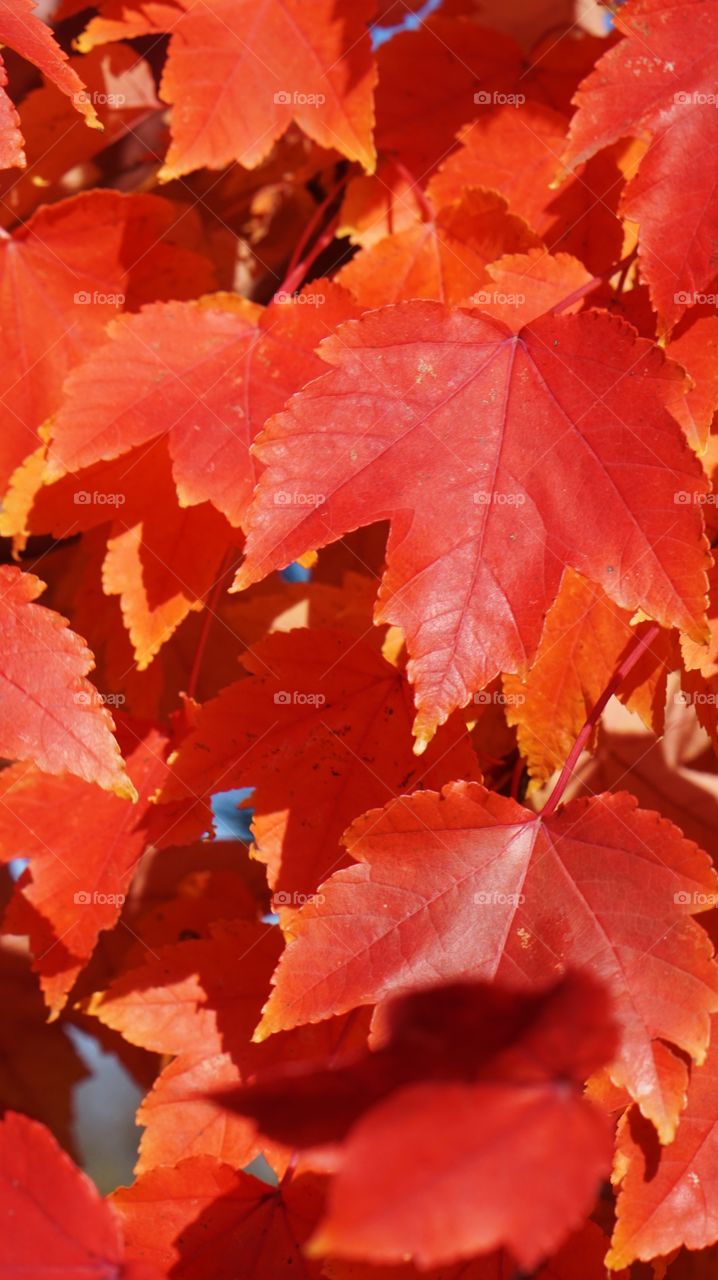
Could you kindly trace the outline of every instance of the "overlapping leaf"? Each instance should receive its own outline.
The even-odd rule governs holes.
[[[13,170],[0,174],[0,224],[9,228],[20,218],[25,219],[41,204],[73,193],[72,171],[141,126],[161,108],[150,67],[128,46],[118,45],[108,49],[100,49],[81,58],[71,58],[67,66],[81,76],[86,86],[85,100],[93,103],[103,129],[88,129],[69,101],[48,84],[33,90],[24,97],[21,107],[28,167],[20,174]]]
[[[373,89],[376,76],[367,26],[375,10],[372,0],[359,0],[338,12],[333,0],[262,0],[258,7],[252,0],[214,0],[210,6],[183,0],[179,7],[162,2],[133,7],[110,2],[99,17],[92,20],[79,44],[84,51],[108,41],[144,34],[171,32],[171,41],[161,87],[162,98],[172,106],[172,141],[162,173],[167,180],[203,166],[218,169],[236,160],[251,168],[260,163],[294,119],[313,140],[362,163],[369,171],[374,168],[373,123]]]
[[[681,1245],[693,1250],[704,1249],[718,1240],[718,1180],[716,1176],[716,1161],[718,1157],[718,1130],[716,1050],[713,1046],[704,1066],[693,1073],[686,1110],[682,1117],[675,1142],[659,1151],[651,1128],[631,1111],[622,1119],[618,1137],[615,1179],[618,1186],[617,1222],[608,1263],[613,1266],[627,1265],[636,1259],[649,1259],[669,1254]]]
[[[667,349],[671,357],[685,367],[692,379],[694,384],[685,397],[672,406],[672,411],[684,427],[688,439],[696,450],[705,451],[713,415],[718,407],[718,379],[716,372],[718,361],[718,316],[708,316],[697,319],[688,329],[683,331],[669,344]]]
[[[70,60],[27,0],[0,0],[0,185],[0,428],[0,535],[7,540],[0,569],[0,899],[4,1001],[0,1103],[44,1121],[72,1154],[76,1026],[114,1053],[143,1089],[138,1179],[107,1208],[39,1126],[12,1114],[0,1128],[0,1272],[110,1279],[516,1280],[605,1280],[603,1258],[630,1280],[712,1280],[718,1239],[711,1018],[718,1008],[713,850],[718,805],[716,575],[707,546],[718,546],[715,122],[718,0],[626,0],[609,34],[599,6],[556,0],[446,0],[430,15],[411,0],[99,0]],[[51,12],[64,50],[86,21],[81,0],[64,0]],[[609,1125],[619,1120],[614,1197],[606,1183]],[[246,1174],[260,1154],[276,1174],[276,1188]],[[375,25],[407,18],[409,28],[387,40]],[[482,1008],[473,1019],[462,1002],[465,983]],[[612,1040],[603,999],[613,1006],[620,1042]]]
[[[209,501],[235,525],[242,523],[259,472],[248,448],[268,417],[278,411],[293,392],[325,368],[313,349],[336,325],[357,313],[348,293],[327,281],[316,281],[295,298],[288,295],[264,310],[233,295],[210,295],[198,302],[160,304],[145,308],[139,315],[118,317],[108,328],[108,341],[69,377],[64,390],[62,407],[54,421],[49,460],[49,478],[119,456],[166,433],[180,500],[184,506]]]
[[[162,947],[140,969],[129,969],[105,991],[94,996],[89,1009],[104,1025],[121,1032],[128,1041],[153,1051],[177,1056],[161,1073],[137,1116],[147,1127],[141,1144],[139,1169],[143,1171],[192,1155],[211,1155],[240,1169],[262,1150],[269,1155],[276,1170],[283,1170],[290,1161],[291,1149],[261,1137],[252,1123],[237,1115],[228,1115],[215,1096],[219,1089],[238,1085],[252,1073],[260,1073],[288,1058],[297,1062],[329,1058],[341,1048],[345,1053],[366,1043],[366,1021],[362,1018],[335,1019],[319,1027],[303,1028],[262,1047],[250,1041],[282,942],[277,929],[247,921],[213,926],[211,938]]]
[[[478,767],[463,723],[457,719],[441,731],[420,763],[412,752],[410,692],[404,673],[389,663],[366,639],[338,630],[306,629],[267,637],[242,659],[252,677],[233,684],[202,708],[196,726],[182,744],[162,794],[184,835],[202,833],[209,823],[209,800],[214,791],[252,785],[253,829],[259,858],[266,863],[277,905],[300,905],[331,872],[346,861],[340,837],[355,817],[397,793],[440,784],[454,777],[479,778]]]
[[[534,246],[538,238],[520,219],[507,213],[506,202],[493,193],[470,189],[463,197],[439,212],[434,220],[422,223],[384,239],[360,253],[338,274],[338,280],[353,293],[364,309],[413,298],[431,298],[442,302],[461,303],[469,301],[482,285],[491,282],[486,270],[487,264],[507,253],[518,253]]]
[[[614,606],[603,592],[571,572],[565,576],[557,601],[548,615],[537,656],[525,680],[512,676],[504,678],[505,707],[509,723],[517,726],[519,746],[532,777],[544,782],[565,760],[590,711],[609,682],[625,651],[635,644],[642,633],[631,627],[629,613]],[[677,663],[676,646],[664,632],[649,647],[632,676],[632,684],[624,693],[630,707],[639,712],[647,726],[662,730],[668,670]]]
[[[11,932],[29,935],[47,1004],[56,1014],[64,1005],[72,985],[91,956],[100,932],[115,925],[135,866],[151,839],[146,827],[149,799],[163,779],[166,739],[160,732],[129,724],[124,727],[128,773],[139,797],[136,804],[109,794],[75,778],[52,778],[20,764],[4,770],[0,776],[0,856],[4,862],[17,857],[29,858],[30,864],[18,883],[4,926]]]
[[[322,345],[322,356],[335,367],[291,400],[286,410],[269,423],[256,448],[266,468],[250,515],[247,557],[235,584],[242,587],[357,526],[389,517],[392,525],[377,618],[400,625],[407,636],[417,708],[416,734],[427,741],[436,725],[500,672],[521,670],[536,650],[543,621],[567,565],[579,571],[624,609],[640,607],[665,625],[680,625],[698,638],[704,635],[705,554],[697,503],[676,503],[675,492],[702,493],[706,482],[666,404],[682,374],[624,324],[598,312],[542,318],[513,336],[504,324],[467,311],[449,312],[436,303],[413,302],[367,314]]]
[[[3,515],[6,529],[27,533],[50,533],[59,540],[95,530],[94,553],[86,563],[85,588],[94,573],[95,596],[118,596],[135,658],[115,668],[125,680],[135,664],[143,672],[189,613],[200,610],[208,596],[222,585],[223,564],[236,564],[239,535],[208,501],[188,508],[180,507],[165,438],[158,438],[119,457],[68,473],[47,486],[45,452],[42,448],[15,474]],[[90,612],[90,623],[94,633],[95,613]],[[185,546],[185,553],[179,558],[176,549]]]
[[[707,1050],[710,1011],[718,1007],[718,977],[708,936],[689,916],[710,907],[718,883],[707,856],[656,813],[640,810],[626,792],[577,801],[546,820],[475,784],[455,783],[441,791],[400,798],[356,821],[345,840],[358,865],[337,872],[321,887],[319,899],[304,906],[292,924],[292,939],[280,962],[258,1034],[262,1035],[375,1002],[420,983],[469,976],[495,977],[528,985],[544,983],[564,966],[587,967],[608,985],[614,1000],[623,1040],[611,1074],[628,1089],[668,1142],[686,1099],[684,1065],[659,1042],[668,1041],[701,1062]]]
[[[611,1148],[606,1118],[587,1104],[579,1092],[585,1075],[614,1052],[615,1034],[604,993],[585,978],[568,977],[539,996],[519,995],[498,988],[469,983],[415,993],[381,1011],[380,1045],[376,1052],[327,1070],[283,1073],[230,1095],[235,1106],[258,1119],[263,1127],[300,1147],[335,1143],[327,1210],[311,1251],[395,1263],[411,1256],[420,1267],[452,1262],[503,1246],[529,1271],[561,1242],[588,1210]],[[543,1177],[549,1161],[552,1178]]]
[[[120,750],[113,735],[114,722],[99,693],[86,677],[95,664],[85,642],[68,627],[67,619],[34,602],[45,588],[38,578],[10,566],[0,566],[0,635],[2,639],[2,661],[0,672],[0,755],[10,759],[35,763],[39,770],[58,775],[69,773],[127,798],[135,797],[135,788],[126,773]]]
[[[520,50],[511,38],[461,20],[432,15],[413,30],[406,31],[384,46],[378,55],[379,81],[377,92],[377,146],[381,151],[398,156],[413,178],[422,182],[456,145],[456,135],[461,126],[478,114],[475,95],[509,94],[517,91],[522,68]],[[472,185],[487,186],[491,184],[480,182]]]
[[[0,45],[11,48],[37,67],[47,79],[69,98],[91,127],[102,128],[81,75],[68,63],[67,56],[56,42],[50,27],[36,15],[32,0],[4,0],[0,10]],[[0,168],[22,166],[26,163],[17,113],[5,91],[6,77],[2,59],[0,59]]]
[[[153,1265],[126,1260],[119,1215],[103,1201],[94,1185],[57,1145],[49,1131],[41,1124],[9,1111],[0,1125],[0,1220],[3,1229],[0,1233],[0,1266],[7,1275],[45,1275],[52,1269],[57,1275],[95,1277],[121,1275],[124,1280],[162,1280],[163,1271]]]
[[[461,145],[446,159],[427,187],[429,196],[440,203],[457,198],[468,185],[496,189],[506,199],[511,212],[520,216],[542,237],[550,249],[575,254],[591,270],[601,273],[620,256],[622,233],[616,210],[623,180],[614,158],[608,155],[597,156],[572,176],[560,170],[560,158],[565,142],[568,124],[566,118],[546,105],[529,100],[518,105],[484,107],[459,135]],[[557,190],[553,189],[557,171],[564,180]]]
[[[49,415],[58,409],[64,377],[103,337],[104,325],[124,306],[130,309],[159,297],[190,297],[213,286],[214,272],[211,263],[197,253],[198,227],[175,206],[157,196],[124,195],[98,189],[38,210],[13,236],[0,238],[0,318],[5,344],[2,374],[0,378],[2,439],[0,450],[0,487],[4,493],[13,470],[38,446],[37,432]]]
[[[235,1280],[239,1258],[245,1280],[265,1280],[302,1275],[311,1280],[320,1276],[320,1267],[306,1260],[300,1249],[314,1228],[321,1203],[321,1181],[309,1175],[295,1178],[277,1188],[206,1156],[183,1160],[177,1167],[157,1169],[142,1176],[130,1187],[115,1192],[110,1203],[120,1216],[131,1260],[189,1280]]]
[[[606,53],[579,89],[564,161],[573,166],[625,135],[650,136],[652,141],[622,199],[625,214],[639,224],[641,267],[664,328],[670,330],[687,307],[693,306],[716,272],[714,243],[718,227],[715,169],[710,160],[718,143],[718,119],[716,111],[716,70],[718,66],[718,6],[714,0],[693,0],[689,4],[674,5],[662,0],[633,0],[615,19],[624,39]]]

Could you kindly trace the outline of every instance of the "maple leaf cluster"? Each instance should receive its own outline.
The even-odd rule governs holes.
[[[449,0],[429,6],[390,0],[69,0],[39,16],[29,0],[0,0],[0,492],[0,982],[4,990],[0,1084],[0,1275],[180,1280],[517,1280],[708,1280],[718,1269],[718,926],[718,576],[711,550],[718,542],[718,0],[629,0],[592,31],[570,0]],[[80,1030],[117,1057],[142,1090],[136,1181],[104,1198],[80,1166],[73,1110]],[[215,798],[240,790],[248,838],[219,837]]]

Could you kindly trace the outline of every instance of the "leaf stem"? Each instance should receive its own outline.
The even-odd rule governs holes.
[[[594,277],[584,283],[550,309],[550,314],[559,314],[571,305],[596,289],[604,283],[603,277]]]
[[[339,219],[337,214],[331,221],[317,239],[311,249],[301,261],[297,264],[292,273],[288,274],[284,283],[284,292],[293,293],[301,284],[313,263],[328,246],[334,238]]]
[[[560,802],[580,756],[608,702],[635,665],[650,646],[660,631],[660,627],[656,622],[646,628],[642,635],[637,637],[625,657],[617,668],[606,687],[592,708],[572,748],[554,787],[541,811],[542,817],[547,817],[554,812]]]
[[[393,162],[398,173],[407,183],[411,189],[413,195],[426,220],[433,223],[435,219],[434,209],[430,201],[414,176],[404,163],[396,157],[392,157]]]
[[[518,752],[512,773],[510,795],[511,799],[518,801],[521,791],[521,786],[525,768],[525,764],[520,752]]]
[[[616,294],[620,294],[623,290],[631,267],[636,260],[638,251],[636,247],[623,259],[616,265],[616,271],[620,271],[620,276],[615,288]]]
[[[282,1178],[279,1182],[279,1187],[284,1187],[289,1184],[296,1170],[299,1158],[299,1150],[295,1148],[292,1152],[291,1156],[284,1174]]]
[[[346,184],[348,179],[348,170],[342,176],[330,190],[327,196],[316,208],[308,222],[293,251],[284,279],[275,293],[292,292],[295,286],[294,281],[298,268],[302,262],[302,256],[314,233],[321,223],[324,216]]]
[[[572,304],[588,294],[594,291],[617,272],[621,273],[615,292],[620,293],[624,287],[630,268],[637,256],[637,250],[635,249],[602,276],[595,276],[586,282],[550,309],[550,314],[559,314]]]
[[[229,547],[224,555],[217,578],[205,603],[202,625],[188,681],[186,693],[189,698],[194,698],[199,678],[204,655],[212,622],[214,618],[223,584],[229,572],[233,571],[233,563],[236,551],[236,547]]]

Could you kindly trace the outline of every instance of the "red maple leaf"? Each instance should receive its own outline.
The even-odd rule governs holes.
[[[175,178],[203,166],[221,168],[235,160],[251,168],[260,163],[294,119],[320,145],[336,149],[372,170],[376,161],[372,137],[375,71],[367,26],[374,10],[373,0],[358,0],[339,15],[332,0],[262,0],[258,8],[251,0],[213,0],[211,7],[185,0],[178,6],[160,2],[128,7],[110,0],[100,17],[93,19],[78,44],[85,51],[108,41],[152,33],[171,32],[171,41],[161,86],[162,98],[172,105],[172,142],[163,167],[164,178]]]
[[[34,602],[45,587],[34,575],[21,573],[18,569],[0,565],[0,633],[4,657],[0,680],[0,753],[7,758],[34,762],[39,769],[54,774],[72,773],[88,782],[94,782],[126,799],[136,797],[135,788],[127,776],[119,748],[113,736],[114,723],[102,697],[86,677],[95,664],[83,640],[69,628],[66,619]]]
[[[233,1105],[253,1116],[269,1132],[299,1146],[333,1144],[328,1166],[335,1172],[325,1216],[311,1245],[312,1251],[395,1263],[411,1255],[422,1268],[505,1246],[526,1270],[557,1246],[588,1209],[611,1148],[605,1119],[579,1096],[585,1074],[613,1052],[615,1041],[603,993],[587,980],[568,977],[541,996],[518,996],[497,988],[469,984],[415,993],[383,1009],[379,1050],[344,1065],[314,1073],[292,1070],[229,1095]],[[553,1178],[542,1186],[538,1168],[548,1152],[552,1153]]]
[[[650,136],[652,141],[625,193],[622,207],[627,217],[640,223],[639,240],[641,268],[663,327],[669,332],[686,308],[695,304],[717,270],[713,243],[718,229],[715,171],[705,158],[713,154],[718,141],[716,107],[716,69],[718,65],[718,6],[714,0],[697,0],[677,7],[662,0],[634,0],[616,16],[616,26],[626,38],[607,52],[579,88],[564,161],[574,165],[625,135]]]
[[[94,1185],[57,1145],[51,1134],[41,1124],[9,1111],[0,1125],[0,1219],[3,1229],[0,1235],[0,1266],[9,1274],[41,1275],[50,1265],[59,1274],[74,1278],[83,1275],[115,1275],[120,1280],[162,1280],[163,1272],[152,1264],[126,1260],[119,1215],[103,1201]]]
[[[591,968],[611,990],[623,1037],[612,1075],[634,1095],[666,1141],[673,1135],[685,1098],[686,1075],[682,1060],[665,1051],[668,1040],[700,1062],[706,1053],[710,1011],[718,1008],[718,975],[709,938],[689,916],[711,906],[718,883],[707,857],[657,814],[639,810],[631,796],[619,793],[571,803],[558,815],[542,818],[475,784],[456,783],[436,792],[401,798],[355,822],[345,840],[358,865],[338,872],[321,886],[318,900],[303,907],[291,925],[291,939],[274,978],[275,985],[258,1030],[259,1036],[375,1002],[423,982],[477,975],[540,985],[567,965]],[[627,915],[614,884],[633,887],[633,910]]]
[[[377,617],[403,627],[411,656],[409,675],[416,686],[417,736],[426,741],[447,715],[501,671],[518,671],[536,650],[545,613],[555,597],[563,570],[570,565],[600,586],[624,608],[640,607],[662,622],[702,636],[706,561],[697,506],[676,504],[676,492],[701,493],[705,481],[674,420],[664,407],[680,374],[628,327],[598,312],[537,320],[514,337],[503,324],[472,313],[417,302],[367,315],[322,345],[322,356],[335,367],[300,393],[266,428],[255,448],[266,469],[250,514],[246,558],[235,585],[245,586],[314,547],[325,545],[358,525],[389,518],[392,524]]]

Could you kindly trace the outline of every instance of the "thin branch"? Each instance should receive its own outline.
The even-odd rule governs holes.
[[[660,631],[659,625],[655,623],[649,626],[641,636],[637,638],[628,653],[614,673],[605,689],[594,705],[569,754],[557,781],[541,812],[543,817],[547,817],[554,812],[560,802],[582,752],[587,744],[598,721],[609,700],[617,691],[627,676],[652,643]]]
[[[325,198],[316,208],[305,228],[294,249],[283,281],[275,293],[292,293],[296,286],[294,282],[298,268],[302,263],[302,256],[313,235],[321,223],[326,213],[345,186],[349,176],[347,171],[336,183]]]
[[[203,659],[212,623],[215,616],[221,592],[228,574],[233,571],[233,563],[235,556],[236,548],[230,547],[224,556],[218,576],[206,601],[202,625],[187,685],[187,697],[194,698],[198,683]]]
[[[407,183],[411,189],[413,195],[426,220],[430,222],[435,222],[435,216],[434,209],[429,199],[417,180],[403,162],[397,158],[393,156],[393,162],[398,173]]]

